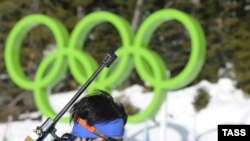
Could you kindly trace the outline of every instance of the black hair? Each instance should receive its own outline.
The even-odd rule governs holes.
[[[124,121],[124,125],[125,125],[127,121],[127,117],[128,117],[122,104],[119,103],[114,101],[113,97],[108,93],[104,91],[100,91],[99,89],[99,91],[93,94],[83,97],[80,101],[76,102],[70,110],[71,116],[71,120],[72,120],[76,121],[79,117],[83,119],[87,120],[88,124],[93,125],[94,122],[98,121],[105,121],[112,120],[118,118],[122,118]]]

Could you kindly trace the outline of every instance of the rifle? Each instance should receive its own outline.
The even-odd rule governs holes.
[[[73,97],[64,107],[56,116],[53,120],[51,118],[47,118],[47,119],[42,125],[37,127],[31,134],[32,135],[27,136],[24,141],[43,141],[50,133],[53,137],[53,138],[57,139],[60,138],[56,135],[56,131],[57,131],[55,127],[56,124],[60,119],[67,111],[80,96],[87,88],[91,83],[105,67],[109,68],[112,63],[114,62],[117,57],[115,53],[115,52],[117,48],[116,46],[113,46],[109,52],[106,55],[103,60],[101,64],[88,80],[86,81],[84,85],[80,87],[80,88]]]

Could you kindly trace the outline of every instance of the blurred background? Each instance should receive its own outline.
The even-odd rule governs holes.
[[[205,63],[197,78],[190,84],[184,88],[171,92],[168,101],[168,110],[172,115],[168,113],[166,116],[171,118],[178,109],[174,109],[169,101],[172,99],[177,102],[190,92],[193,95],[189,97],[189,103],[194,110],[195,115],[207,108],[207,105],[211,104],[211,97],[218,94],[226,94],[230,95],[230,104],[238,100],[238,105],[230,105],[230,109],[237,107],[245,109],[243,118],[250,119],[250,109],[246,106],[249,106],[250,83],[250,48],[250,0],[160,0],[98,0],[0,0],[0,109],[0,118],[1,132],[0,140],[6,141],[13,140],[8,134],[15,136],[15,132],[20,132],[15,127],[15,122],[19,122],[35,121],[32,127],[36,127],[43,117],[38,111],[33,98],[33,92],[21,88],[13,82],[7,72],[4,60],[4,56],[5,44],[9,33],[15,24],[24,17],[36,13],[41,13],[59,19],[65,26],[69,33],[73,30],[76,24],[85,16],[93,12],[102,10],[109,11],[122,17],[128,21],[135,32],[138,28],[144,19],[154,12],[161,9],[174,8],[183,11],[197,19],[204,31],[207,43],[207,51]],[[179,73],[184,67],[188,60],[191,49],[191,43],[189,35],[186,31],[185,27],[180,23],[175,21],[170,21],[161,25],[153,35],[149,44],[150,48],[156,52],[161,56],[170,72],[172,77]],[[20,61],[26,75],[31,79],[33,78],[39,63],[46,55],[50,51],[56,48],[54,37],[49,29],[42,26],[38,26],[30,31],[24,41],[21,50]],[[103,23],[94,28],[89,35],[83,47],[100,63],[108,48],[114,44],[121,45],[121,40],[119,34],[111,24]],[[123,94],[136,86],[140,87],[141,93],[150,95],[153,88],[145,84],[134,69],[128,79],[116,88],[115,91]],[[64,93],[76,90],[80,86],[68,72],[65,77],[51,91],[52,96],[56,94]],[[129,100],[124,100],[124,96],[121,96],[116,99],[122,102],[125,106],[128,113],[133,115],[141,110]],[[199,138],[204,133],[196,134],[193,129],[183,125],[188,136],[181,139],[173,139],[170,141],[189,140],[203,140]],[[148,139],[143,135],[150,135],[150,131],[143,131],[141,137],[135,138],[131,138],[132,134],[135,136],[137,131],[127,136],[128,140],[144,140]],[[202,129],[202,124],[197,125],[196,116],[191,116],[192,125],[201,126]],[[216,139],[215,133],[203,141]],[[178,113],[187,114],[184,109]],[[216,116],[212,111],[209,115],[212,117]],[[181,123],[176,124],[170,123],[168,125],[182,125]],[[142,125],[141,127],[147,127],[151,125]],[[179,128],[174,128],[178,131],[182,130]],[[215,128],[220,123],[215,123]],[[211,130],[207,128],[204,132]],[[173,136],[180,136],[173,133]],[[31,112],[36,114],[31,116]],[[239,104],[244,103],[242,107]],[[233,118],[230,122],[234,122]],[[185,132],[181,132],[182,136]]]

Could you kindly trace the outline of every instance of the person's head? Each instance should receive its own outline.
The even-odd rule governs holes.
[[[99,91],[91,95],[84,97],[74,104],[70,111],[72,120],[74,121],[72,132],[73,135],[79,139],[76,139],[80,141],[79,137],[80,139],[81,137],[83,141],[90,139],[98,141],[107,140],[117,139],[118,140],[122,140],[124,132],[124,127],[127,121],[127,115],[123,106],[119,103],[115,102],[111,95],[106,92],[102,91]]]

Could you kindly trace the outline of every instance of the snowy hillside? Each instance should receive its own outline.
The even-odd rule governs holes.
[[[167,95],[166,102],[159,111],[154,120],[149,120],[139,124],[128,124],[126,127],[126,131],[125,140],[130,141],[150,141],[163,140],[165,134],[165,140],[170,141],[217,141],[217,124],[250,124],[250,99],[245,98],[243,93],[239,90],[235,89],[234,84],[230,79],[221,79],[217,84],[213,84],[203,81],[197,85],[176,91],[168,92]],[[25,121],[17,121],[9,123],[0,123],[0,140],[3,140],[3,136],[7,134],[8,141],[19,141],[23,139],[32,132],[32,130],[41,125],[42,121],[23,120]],[[122,91],[113,91],[113,95],[116,96],[121,94],[125,94],[132,104],[141,109],[143,109],[150,101],[153,93],[142,94],[143,88],[138,85],[134,85]],[[207,89],[211,97],[209,104],[206,108],[197,113],[195,111],[193,105],[194,98],[197,93],[197,89],[201,87]],[[58,101],[51,104],[58,112],[62,107],[72,96],[75,92],[70,92],[67,94],[49,96],[51,101]],[[71,125],[68,123],[58,123],[56,127],[58,131],[57,134],[60,135],[65,132],[70,132]],[[37,113],[28,114],[24,114],[21,116],[37,116]],[[166,131],[163,130],[161,123],[165,123]],[[138,99],[142,99],[142,102],[138,102]]]

